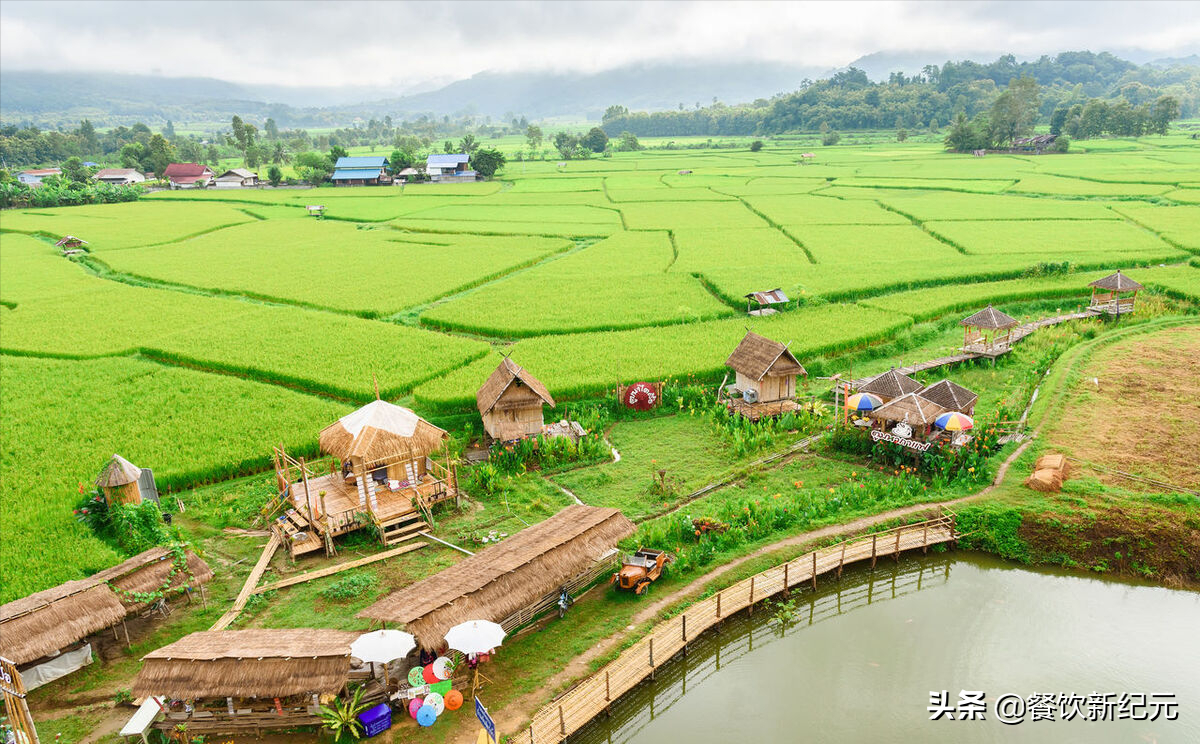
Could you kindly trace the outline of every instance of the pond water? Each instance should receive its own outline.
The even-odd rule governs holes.
[[[1200,742],[1200,593],[1017,567],[989,557],[963,551],[881,562],[876,569],[847,570],[842,579],[794,594],[795,621],[782,628],[769,607],[738,616],[692,643],[687,656],[677,658],[615,704],[610,717],[601,716],[571,738],[571,744],[628,744],[762,742],[1158,742]],[[1085,721],[1092,693],[1144,695],[1173,693],[1177,720],[1147,720]],[[949,707],[957,709],[961,691],[984,692],[986,720],[930,720],[931,691],[947,691]],[[1061,698],[1051,707],[1029,702],[1034,693],[1083,697],[1074,720],[1062,721]],[[997,720],[995,704],[1005,694],[1024,700],[1023,722],[1007,724]],[[1152,708],[1131,697],[1125,706],[1099,704],[1094,710],[1143,716]],[[1004,713],[1012,720],[1019,718],[1020,706],[1008,697]],[[1033,720],[1034,711],[1044,715],[1049,707],[1055,720]]]

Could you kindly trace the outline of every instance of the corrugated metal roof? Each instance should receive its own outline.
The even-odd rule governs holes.
[[[751,299],[761,305],[779,304],[788,302],[788,298],[779,287],[769,291],[754,292],[746,295],[746,299]]]
[[[341,169],[335,170],[331,177],[331,180],[352,180],[373,179],[379,177],[379,172],[374,169],[358,168],[360,169]]]
[[[464,164],[469,162],[469,155],[461,153],[459,154],[432,154],[427,157],[427,166],[442,166]]]
[[[335,165],[335,169],[358,168],[381,168],[387,165],[387,158],[383,156],[349,156],[347,157],[340,157]]]

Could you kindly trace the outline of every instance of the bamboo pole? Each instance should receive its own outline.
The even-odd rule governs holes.
[[[817,584],[817,552],[813,550],[812,555],[812,586],[815,591]]]
[[[903,530],[902,528],[896,531],[896,536],[894,558],[898,563],[900,553],[900,543],[901,535]]]
[[[873,534],[872,537],[871,565],[872,570],[876,564],[877,549],[876,551],[877,541],[877,534]]]

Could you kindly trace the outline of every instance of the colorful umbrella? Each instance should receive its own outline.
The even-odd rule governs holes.
[[[939,415],[935,420],[935,425],[940,428],[947,431],[965,431],[973,428],[974,422],[972,418],[964,414],[956,412],[949,412]]]
[[[869,393],[858,393],[847,397],[846,404],[850,409],[858,411],[870,411],[879,408],[884,402],[876,395]]]

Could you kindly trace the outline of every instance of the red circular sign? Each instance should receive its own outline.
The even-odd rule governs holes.
[[[623,400],[623,404],[627,407],[637,410],[649,410],[658,404],[658,394],[650,383],[640,382],[628,387],[625,392]]]

